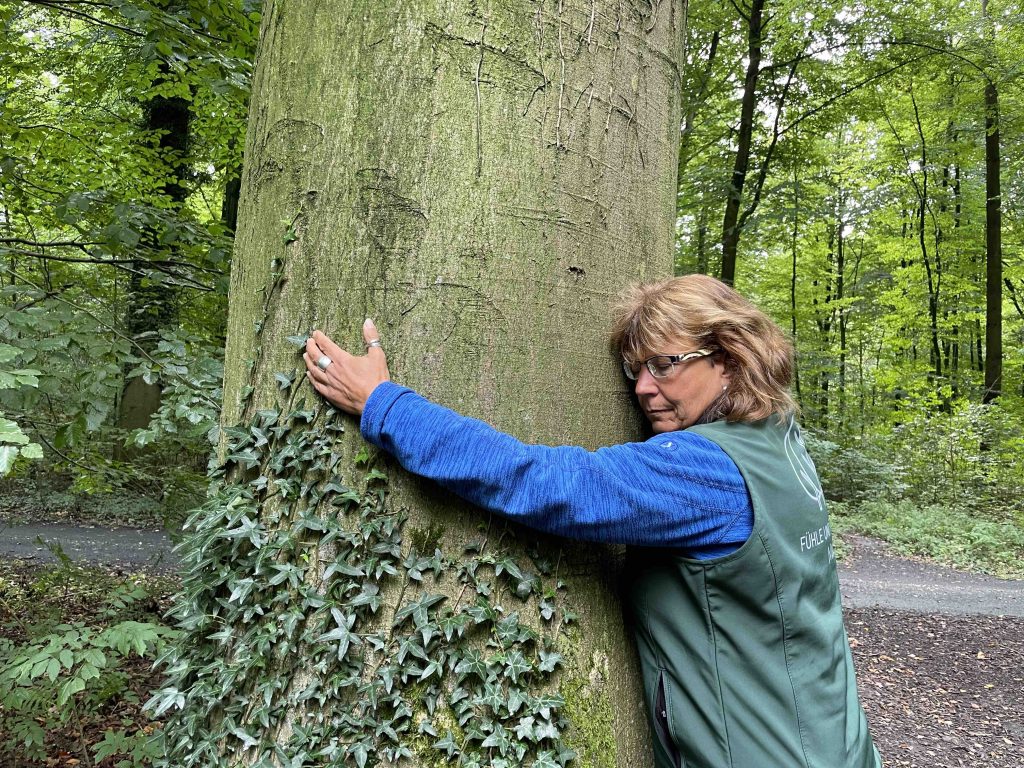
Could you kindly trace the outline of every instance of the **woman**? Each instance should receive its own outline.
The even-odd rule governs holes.
[[[796,406],[788,391],[793,365],[792,345],[769,318],[725,284],[706,276],[692,275],[631,289],[616,310],[612,341],[655,436],[647,441],[587,451],[581,448],[526,445],[479,422],[458,415],[390,382],[385,357],[372,322],[363,325],[369,354],[355,358],[317,331],[307,343],[306,365],[315,390],[337,406],[358,416],[366,439],[395,456],[405,469],[432,479],[474,503],[541,530],[580,539],[633,545],[628,592],[654,730],[657,765],[711,768],[877,768],[881,765],[860,706],[841,611],[839,590],[823,494],[794,419]]]

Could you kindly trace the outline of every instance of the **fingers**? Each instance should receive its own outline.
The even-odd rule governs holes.
[[[367,355],[353,355],[339,347],[322,331],[314,330],[306,342],[306,348],[303,356],[309,380],[316,392],[341,409],[353,414],[360,414],[369,396],[378,384],[390,379],[386,357],[380,345],[377,329],[370,319],[363,324],[363,337],[367,347]]]
[[[323,355],[324,353],[333,360],[342,360],[350,356],[350,355],[339,347],[325,334],[319,330],[314,330],[310,338]],[[309,343],[307,340],[307,351]]]
[[[314,358],[313,358],[308,351],[303,353],[303,356],[309,376],[317,382],[326,383],[327,379],[326,372],[319,368]]]

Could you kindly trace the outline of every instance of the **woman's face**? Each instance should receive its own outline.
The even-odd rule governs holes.
[[[695,424],[708,408],[727,388],[731,377],[719,354],[677,364],[669,375],[663,378],[655,378],[644,364],[640,366],[635,385],[635,394],[655,433],[660,433],[684,429]],[[655,351],[649,354],[683,354],[696,350],[695,344],[683,341],[677,349]]]

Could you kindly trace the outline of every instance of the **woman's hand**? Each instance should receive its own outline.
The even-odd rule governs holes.
[[[368,319],[363,324],[363,334],[367,347],[367,354],[363,356],[354,356],[343,350],[322,332],[316,329],[306,343],[306,350],[303,355],[307,369],[307,375],[316,391],[335,406],[353,415],[360,415],[369,396],[379,383],[390,379],[385,355],[380,345],[379,335],[372,321]]]

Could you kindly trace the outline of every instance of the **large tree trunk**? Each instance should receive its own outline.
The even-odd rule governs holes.
[[[659,3],[646,14],[613,2],[510,2],[490,11],[473,2],[358,3],[347,9],[305,1],[266,4],[252,103],[230,296],[224,422],[246,427],[227,431],[228,482],[197,519],[188,563],[196,568],[179,613],[189,630],[169,660],[182,665],[156,703],[185,707],[167,726],[169,753],[177,765],[205,765],[227,754],[230,762],[283,764],[301,754],[358,765],[407,755],[407,764],[526,765],[564,764],[559,738],[579,753],[581,766],[651,765],[642,688],[615,590],[616,557],[603,547],[570,545],[506,526],[371,454],[368,465],[387,470],[387,491],[362,459],[356,422],[328,414],[301,379],[288,383],[301,362],[285,338],[321,326],[348,348],[361,348],[359,328],[367,315],[376,319],[395,380],[528,441],[598,446],[640,436],[640,424],[606,340],[610,303],[625,284],[671,275],[679,126],[678,51],[682,3]],[[437,547],[439,577],[411,553],[431,558]],[[420,608],[404,610],[432,592],[445,598]],[[464,638],[443,633],[460,620],[469,622]],[[345,576],[323,572],[343,557]],[[370,490],[361,498],[337,485]],[[558,693],[563,705],[537,698]]]

